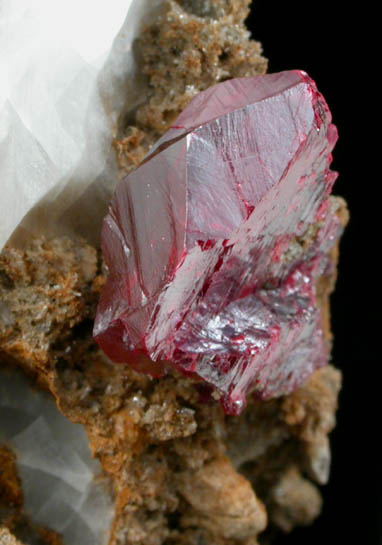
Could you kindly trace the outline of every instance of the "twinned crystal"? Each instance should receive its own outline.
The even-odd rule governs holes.
[[[110,273],[99,304],[94,330],[96,340],[112,361],[128,363],[140,371],[160,376],[169,364],[186,374],[201,378],[219,392],[225,412],[236,414],[244,408],[246,395],[250,390],[262,399],[289,393],[304,382],[314,369],[328,361],[328,347],[323,335],[321,314],[316,301],[316,281],[331,268],[329,253],[341,231],[335,207],[329,196],[336,176],[329,168],[337,135],[327,104],[311,79],[303,71],[290,71],[269,75],[229,80],[206,90],[195,97],[166,134],[160,139],[140,166],[119,184],[104,222],[102,236],[102,250]]]

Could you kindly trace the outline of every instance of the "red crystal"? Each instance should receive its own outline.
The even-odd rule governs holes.
[[[131,364],[135,369],[155,375],[163,374],[163,362],[169,362],[184,373],[196,375],[220,391],[224,409],[229,413],[239,413],[244,406],[246,393],[253,390],[261,399],[286,394],[302,383],[315,368],[327,363],[328,355],[321,328],[321,316],[316,304],[315,282],[328,266],[328,253],[341,229],[328,197],[337,174],[328,170],[337,136],[327,104],[310,78],[301,70],[276,74],[231,80],[218,84],[195,97],[166,134],[161,138],[141,165],[119,184],[104,222],[102,236],[102,250],[110,273],[98,307],[94,331],[95,339],[112,360]],[[295,241],[316,225],[314,240],[306,251]]]

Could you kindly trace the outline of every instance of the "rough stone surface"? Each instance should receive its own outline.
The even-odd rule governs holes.
[[[48,362],[48,353],[50,348],[59,339],[64,342],[68,327],[72,328],[91,315],[97,297],[92,291],[92,283],[96,275],[97,267],[97,254],[95,249],[83,243],[76,243],[66,238],[46,242],[42,239],[34,239],[24,252],[8,246],[0,255],[0,293],[2,309],[0,316],[0,350],[8,359],[13,358],[32,370],[41,372],[39,378],[44,379]]]
[[[240,511],[244,497],[252,503],[253,509],[235,521],[237,532],[244,536],[264,526],[263,504],[267,512],[268,528],[283,527],[281,512],[285,507],[290,526],[310,522],[316,511],[309,511],[303,520],[298,505],[298,487],[306,491],[306,481],[296,479],[295,471],[288,474],[288,468],[296,466],[301,477],[312,463],[310,445],[321,444],[333,427],[340,380],[339,372],[330,366],[317,370],[302,388],[278,399],[260,402],[250,399],[247,407],[240,416],[227,416],[215,401],[201,402],[194,380],[172,373],[158,380],[136,373],[127,366],[112,364],[97,347],[91,336],[96,297],[104,280],[100,264],[93,266],[91,276],[81,273],[95,250],[84,244],[71,245],[65,240],[36,241],[25,251],[15,249],[4,251],[0,266],[2,282],[1,297],[6,301],[17,327],[1,329],[1,362],[12,362],[35,374],[40,381],[54,393],[60,409],[68,418],[85,426],[92,450],[114,483],[115,496],[115,514],[111,545],[194,545],[202,540],[213,545],[255,545],[255,535],[238,540],[227,536],[229,522],[213,508],[222,501],[217,489],[227,487],[231,490],[231,512]],[[77,306],[77,297],[70,298],[59,280],[51,328],[43,329],[39,317],[52,278],[57,282],[57,264],[65,258],[69,266],[64,279],[77,278],[76,291],[84,305]],[[284,489],[289,478],[297,485],[295,497],[290,495],[287,504],[275,504],[274,491],[282,479]],[[323,307],[333,284],[336,253],[333,249],[333,273],[321,277],[320,303]],[[201,508],[187,499],[196,474],[199,493],[208,497],[209,503]],[[35,295],[30,303],[24,299],[24,313],[12,311],[27,289]],[[39,264],[39,278],[28,273],[33,263]],[[45,259],[52,251],[56,259]]]
[[[253,389],[260,398],[267,398],[288,393],[304,382],[311,372],[328,361],[328,349],[323,338],[321,317],[316,301],[316,281],[329,265],[328,253],[342,231],[330,193],[336,174],[330,171],[331,153],[337,138],[328,107],[311,79],[304,72],[293,71],[223,82],[199,94],[180,115],[167,133],[159,140],[141,165],[121,182],[111,203],[102,231],[102,249],[110,273],[98,308],[94,331],[97,342],[114,361],[128,363],[157,377],[162,371],[161,362],[167,361],[186,374],[194,374],[218,389],[226,412],[237,413],[244,407],[246,393]],[[160,363],[150,365],[141,356]],[[299,242],[307,241],[305,249]]]
[[[295,525],[308,525],[317,517],[321,510],[322,504],[322,499],[316,487],[310,482],[303,477],[296,467],[291,466],[285,472],[275,486],[271,489],[270,494],[273,498],[272,513],[272,518],[281,529],[285,532],[290,532]]]
[[[190,515],[185,515],[184,519],[189,525],[198,524],[210,530],[219,527],[223,538],[241,539],[250,538],[264,530],[267,524],[267,520],[265,507],[257,498],[248,480],[235,471],[228,457],[219,457],[196,471],[181,473],[178,478],[179,493],[189,502],[193,509]]]
[[[196,94],[219,82],[230,78],[251,76],[265,73],[268,61],[263,57],[260,43],[250,39],[250,35],[244,23],[249,11],[249,0],[208,0],[198,1],[171,0],[166,2],[166,10],[143,34],[139,44],[142,57],[142,71],[149,79],[149,99],[138,107],[133,124],[128,120],[121,124],[119,137],[115,139],[114,144],[122,173],[127,173],[138,165],[152,145],[171,125],[174,120]]]
[[[219,2],[198,2],[180,1],[168,1],[169,9],[143,39],[141,48],[144,64],[144,73],[149,76],[153,90],[147,104],[140,106],[136,117],[138,124],[144,127],[150,127],[160,133],[165,131],[195,95],[216,83],[228,78],[241,77],[264,73],[268,63],[261,54],[262,50],[259,43],[248,39],[250,35],[243,22],[248,14],[249,1]]]

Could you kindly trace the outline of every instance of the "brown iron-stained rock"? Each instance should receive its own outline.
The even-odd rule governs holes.
[[[191,545],[201,539],[210,544],[251,544],[265,524],[264,504],[270,524],[285,529],[304,522],[318,512],[318,491],[301,476],[309,470],[313,479],[322,482],[326,469],[323,461],[327,436],[333,425],[340,379],[339,372],[330,366],[315,372],[306,385],[289,396],[267,402],[251,401],[241,417],[225,416],[217,403],[201,403],[201,391],[197,383],[173,373],[155,380],[134,372],[129,367],[110,363],[93,342],[91,336],[94,302],[102,282],[102,270],[97,264],[96,251],[82,243],[75,245],[63,238],[52,241],[36,241],[26,250],[6,250],[1,257],[2,296],[17,327],[1,326],[1,359],[11,361],[35,373],[56,397],[59,408],[68,418],[85,426],[92,450],[114,482],[115,514],[111,545],[133,544],[150,545],[177,543]],[[47,299],[46,293],[54,281],[56,288],[56,302],[50,308],[51,326],[45,329],[38,316]],[[309,490],[315,500],[315,509],[301,517],[298,499]],[[327,298],[332,286],[331,276],[322,281],[322,297]],[[231,491],[229,506],[218,490]],[[234,529],[239,541],[230,534],[230,520],[235,520]],[[24,297],[24,313],[18,310],[17,301]],[[25,298],[25,291],[34,295],[30,305]],[[92,275],[83,272],[90,261],[92,265]],[[286,490],[282,503],[275,491]],[[75,282],[76,290],[67,290],[62,287]],[[294,495],[289,492],[288,479],[292,479]],[[29,273],[38,265],[38,276]],[[249,510],[241,511],[244,500]],[[201,502],[204,493],[208,503]],[[54,254],[56,259],[45,259]]]
[[[63,341],[69,330],[89,316],[90,317],[95,300],[91,282],[95,279],[97,267],[97,255],[95,249],[83,243],[76,243],[66,238],[47,241],[35,238],[24,252],[12,247],[6,247],[0,255],[0,296],[2,312],[0,314],[0,351],[5,359],[15,359],[27,369],[40,372],[39,379],[45,380],[49,369],[49,351],[56,342]]]
[[[0,505],[2,505],[0,509],[4,509],[6,505],[16,509],[23,505],[23,494],[19,477],[17,473],[16,462],[16,458],[13,452],[7,447],[3,445],[0,445]],[[4,515],[0,515],[2,519]]]

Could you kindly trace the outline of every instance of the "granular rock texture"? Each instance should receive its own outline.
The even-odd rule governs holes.
[[[320,506],[319,492],[311,480],[321,483],[326,480],[328,465],[327,435],[333,427],[340,380],[339,372],[330,366],[317,370],[304,386],[291,395],[264,402],[251,399],[241,417],[227,416],[214,401],[204,402],[203,386],[174,373],[155,380],[136,373],[126,366],[110,363],[91,338],[92,323],[98,292],[104,280],[95,250],[83,243],[74,244],[64,238],[51,241],[35,240],[27,250],[6,249],[1,256],[1,299],[6,310],[0,326],[1,361],[12,362],[35,374],[55,396],[60,409],[68,418],[85,426],[93,453],[99,458],[105,471],[112,479],[115,498],[115,516],[110,544],[132,544],[151,545],[177,543],[188,545],[197,543],[220,544],[254,544],[256,535],[267,526],[288,530],[297,524],[309,524],[318,513]],[[321,279],[321,300],[323,305],[332,289],[333,275]],[[47,326],[40,320],[41,310],[48,304],[47,291],[55,287],[55,304],[46,310]],[[33,273],[33,263],[38,264],[39,275]],[[18,305],[23,296],[23,313]],[[24,297],[27,290],[30,302]]]
[[[331,366],[315,371],[303,386],[291,394],[263,402],[249,398],[247,407],[240,416],[226,416],[201,383],[179,375],[174,371],[159,379],[138,374],[129,367],[111,363],[92,340],[92,332],[95,309],[106,275],[99,253],[84,242],[62,238],[50,240],[35,239],[23,250],[7,247],[0,256],[0,363],[20,366],[54,395],[61,411],[71,420],[85,425],[93,455],[97,456],[110,479],[115,501],[115,516],[109,545],[260,545],[272,529],[288,531],[297,524],[309,524],[320,511],[320,497],[317,485],[327,481],[330,460],[328,434],[334,426],[340,373]],[[115,144],[123,171],[129,171],[139,163],[149,148],[196,93],[219,81],[232,77],[261,74],[267,69],[258,43],[250,41],[243,23],[248,7],[248,0],[185,0],[168,3],[170,11],[146,31],[142,41],[143,69],[149,78],[151,95],[128,123],[121,123],[121,136]],[[335,280],[337,249],[335,245],[330,254],[331,265],[317,281],[316,294],[322,313],[324,334],[329,344],[329,296]],[[342,199],[335,199],[336,212],[342,224],[346,223],[346,209]],[[17,544],[6,529],[0,528],[0,544]],[[292,242],[290,248],[306,248],[313,233],[306,233],[306,238]],[[21,494],[7,480],[7,494]]]
[[[122,124],[120,134],[114,144],[122,171],[127,172],[136,167],[150,147],[171,125],[174,120],[196,94],[214,84],[230,78],[252,76],[265,73],[268,61],[261,55],[262,49],[259,43],[250,39],[250,34],[243,23],[249,12],[249,0],[168,0],[166,4],[167,10],[143,33],[140,43],[143,71],[149,80],[149,96],[147,101],[138,108],[133,123]]]
[[[8,358],[13,358],[30,370],[39,372],[39,380],[45,381],[48,361],[48,348],[59,339],[64,340],[68,329],[73,327],[91,314],[92,296],[92,285],[97,269],[97,250],[83,244],[76,244],[68,239],[54,240],[48,243],[40,239],[34,239],[26,251],[21,252],[11,247],[4,250],[0,257],[0,349]]]

